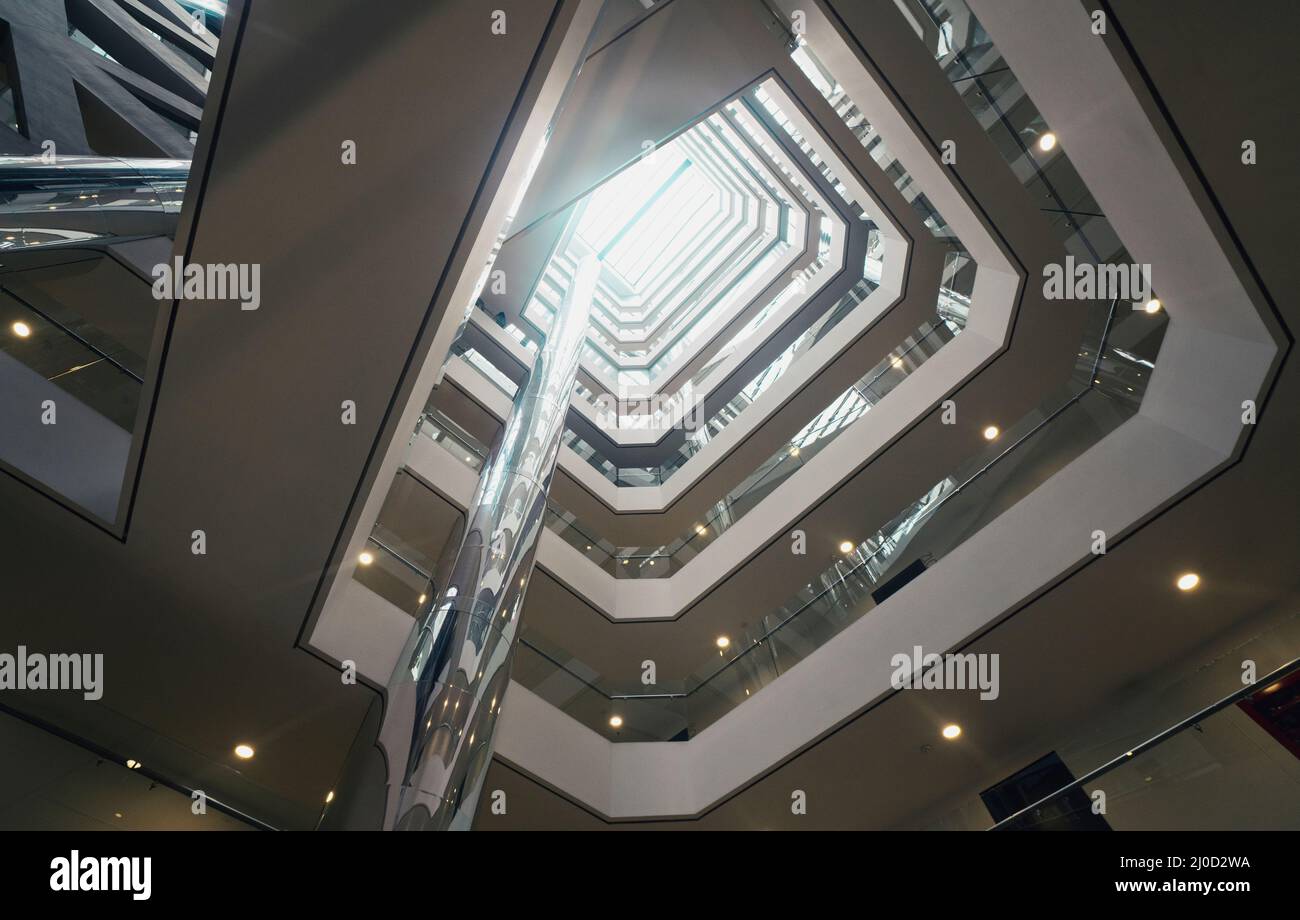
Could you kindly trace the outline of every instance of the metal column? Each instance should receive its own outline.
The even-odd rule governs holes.
[[[380,737],[391,762],[389,778],[400,787],[391,788],[385,826],[394,829],[469,830],[493,750],[494,730],[509,678],[522,606],[534,561],[600,265],[594,254],[580,262],[553,326],[498,441],[486,461],[466,517],[466,527],[447,582],[420,620],[388,688],[388,707]]]

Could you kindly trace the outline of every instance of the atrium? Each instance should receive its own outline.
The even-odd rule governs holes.
[[[0,627],[0,830],[1300,830],[1300,408],[1292,221],[1297,175],[1294,74],[1271,49],[1300,13],[1283,0],[1228,13],[1206,0],[285,0],[0,0],[0,502],[4,509]]]

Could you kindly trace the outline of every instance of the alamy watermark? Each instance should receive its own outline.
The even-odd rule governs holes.
[[[626,398],[621,402],[634,404],[638,412],[620,412],[620,399],[609,393],[602,393],[594,398],[597,425],[606,430],[635,430],[660,427],[679,427],[688,432],[702,429],[706,423],[703,400],[696,392],[692,383],[688,381],[675,393],[668,396],[657,393],[643,398]]]
[[[0,652],[0,690],[80,690],[85,700],[99,700],[103,694],[103,654],[60,654],[29,653],[25,646],[19,645],[15,654]]]
[[[999,655],[995,653],[949,653],[945,654],[925,653],[921,646],[914,646],[911,653],[901,652],[892,656],[891,665],[894,669],[891,679],[893,689],[979,690],[981,700],[996,700],[1000,694],[999,671]]]
[[[1049,263],[1043,267],[1043,297],[1049,300],[1069,299],[1088,300],[1102,300],[1115,299],[1131,301],[1136,308],[1144,306],[1152,298],[1151,264],[1137,264],[1108,263],[1099,265],[1088,262],[1077,263],[1072,255],[1067,255],[1064,263]]]
[[[154,298],[161,300],[218,301],[225,300],[238,300],[242,311],[258,310],[261,302],[259,263],[187,263],[178,255],[172,263],[160,263],[154,266],[151,273],[155,280],[152,289]]]
[[[151,857],[105,857],[81,856],[78,850],[73,849],[68,857],[56,857],[51,862],[50,890],[64,892],[93,891],[117,891],[130,892],[134,900],[148,900],[151,895]]]

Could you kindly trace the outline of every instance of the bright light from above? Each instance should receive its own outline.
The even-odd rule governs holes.
[[[1149,314],[1158,313],[1162,306],[1161,301],[1157,298],[1153,298],[1145,304],[1143,309]]]
[[[623,725],[623,721],[622,716],[614,715],[609,718],[609,724],[611,728],[618,729]]]
[[[1039,149],[1043,152],[1049,152],[1054,149],[1057,143],[1057,139],[1055,134],[1051,132],[1046,132],[1039,138],[1038,145]]]
[[[846,540],[839,544],[839,549],[842,554],[849,554],[854,550],[855,544],[850,541]]]
[[[634,286],[655,267],[667,264],[703,229],[719,216],[723,205],[717,185],[687,156],[685,145],[675,141],[653,150],[597,189],[592,195],[576,232],[620,276]]]
[[[20,338],[25,338],[31,335],[31,327],[23,321],[17,321],[12,324],[11,328],[13,333]]]
[[[372,553],[368,551],[363,551],[358,558],[359,563],[364,566],[368,566],[372,564],[374,560],[374,557]]]
[[[1189,572],[1183,574],[1177,579],[1176,584],[1180,590],[1185,592],[1193,590],[1200,584],[1200,577],[1197,573]]]
[[[715,641],[715,643],[719,649],[726,649],[730,644],[730,638],[724,635],[718,637]]]
[[[138,769],[142,766],[141,762],[137,761],[133,759],[129,759],[125,762],[128,769]]]
[[[962,734],[962,730],[960,726],[956,724],[949,724],[942,729],[942,735],[945,739],[954,740]]]
[[[253,758],[255,751],[251,746],[245,743],[241,743],[234,748],[234,752],[237,757],[241,759],[246,760]]]
[[[327,805],[332,802],[335,795],[333,790],[330,790],[324,800]]]
[[[997,438],[1000,433],[1000,429],[996,426],[990,425],[983,430],[983,435],[986,440],[993,440]]]

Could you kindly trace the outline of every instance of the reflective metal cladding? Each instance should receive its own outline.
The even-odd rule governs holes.
[[[523,600],[532,568],[600,265],[595,255],[582,259],[553,327],[499,439],[484,466],[447,583],[422,615],[388,688],[388,710],[379,736],[390,758],[386,827],[396,829],[469,829],[492,753],[494,729],[508,682]]]

